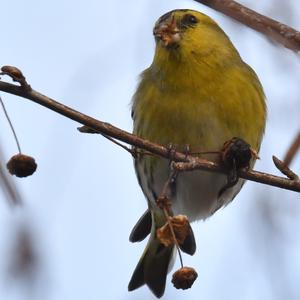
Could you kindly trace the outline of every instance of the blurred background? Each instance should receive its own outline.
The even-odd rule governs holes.
[[[23,202],[22,206],[10,205],[4,189],[0,190],[0,299],[41,299],[45,300],[80,299],[155,299],[147,287],[128,294],[127,284],[146,243],[132,244],[127,240],[131,229],[147,206],[136,180],[131,157],[123,150],[99,136],[81,134],[75,129],[80,125],[29,101],[0,92],[18,134],[23,152],[34,157],[39,165],[34,175],[25,179],[9,178],[16,187]],[[256,165],[256,169],[278,174],[270,158],[273,154],[282,158],[299,129],[300,107],[300,71],[299,56],[269,41],[263,36],[200,4],[185,0],[73,1],[69,0],[57,1],[15,0],[1,2],[1,48],[0,65],[13,65],[20,68],[33,88],[84,113],[131,131],[130,100],[138,81],[138,74],[151,63],[154,49],[152,27],[158,17],[169,10],[177,8],[190,8],[202,11],[214,18],[231,38],[244,60],[254,68],[263,84],[268,100],[268,123],[260,155],[261,159]],[[183,292],[173,289],[169,275],[164,299],[257,299],[299,299],[300,259],[300,240],[298,233],[300,222],[300,209],[299,194],[263,185],[248,182],[233,203],[206,221],[193,224],[198,248],[194,257],[184,256],[185,265],[194,266],[199,276],[192,289]],[[300,29],[300,12],[298,1],[263,0],[255,1],[246,0],[242,3],[266,15]],[[18,151],[4,114],[0,111],[0,154],[1,170],[7,175],[4,164]],[[300,154],[291,166],[296,172],[300,172],[300,159]]]

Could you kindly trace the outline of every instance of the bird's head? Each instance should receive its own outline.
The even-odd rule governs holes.
[[[200,59],[213,55],[218,57],[216,59],[221,59],[222,55],[225,59],[232,58],[233,55],[237,55],[237,52],[227,36],[222,29],[218,26],[216,22],[209,17],[197,11],[185,9],[180,9],[168,12],[159,18],[155,24],[153,31],[156,43],[156,56],[158,55],[162,60],[164,56],[167,56],[171,55],[177,57],[190,59],[193,57]]]

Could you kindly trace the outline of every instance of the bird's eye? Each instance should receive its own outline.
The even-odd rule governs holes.
[[[192,26],[198,23],[198,19],[193,15],[189,14],[186,14],[183,18],[181,23],[183,24],[181,25],[188,26]]]

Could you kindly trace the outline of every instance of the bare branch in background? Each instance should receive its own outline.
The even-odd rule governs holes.
[[[287,48],[296,52],[300,51],[300,32],[296,30],[289,26],[272,19],[256,12],[240,4],[235,1],[229,0],[193,0],[205,5],[222,13],[259,32],[265,35],[280,44]]]
[[[17,288],[22,288],[22,299],[34,300],[35,299],[41,299],[40,291],[42,286],[42,292],[45,293],[45,286],[40,284],[43,282],[44,275],[42,271],[42,262],[36,236],[34,232],[27,222],[22,222],[17,225],[15,235],[13,240],[9,247],[9,251],[7,254],[7,267],[6,276],[8,287],[14,290]]]
[[[9,270],[10,273],[13,278],[20,278],[24,277],[27,281],[36,271],[37,265],[38,265],[37,260],[37,256],[33,241],[33,234],[30,229],[23,225],[22,227],[18,228],[18,230],[15,242],[13,246],[11,258],[11,264]]]
[[[22,204],[21,196],[20,195],[15,185],[11,179],[9,178],[8,173],[0,163],[0,187],[3,191],[5,195],[5,197],[10,205],[18,205]],[[4,161],[2,154],[0,150],[0,162]]]
[[[296,155],[300,148],[300,132],[299,132],[292,143],[285,156],[283,162],[286,166],[289,166]]]

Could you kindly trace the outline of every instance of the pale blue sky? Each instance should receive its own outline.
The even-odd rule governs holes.
[[[290,142],[299,129],[300,108],[299,104],[300,78],[299,58],[292,52],[272,44],[262,36],[195,2],[174,0],[104,1],[88,0],[84,1],[58,0],[49,1],[17,0],[1,2],[1,50],[0,65],[15,65],[22,70],[33,88],[78,110],[127,130],[131,131],[130,100],[137,83],[138,74],[151,63],[154,47],[152,27],[158,17],[169,10],[177,8],[191,8],[203,11],[213,17],[231,38],[244,60],[254,68],[263,83],[268,100],[269,115],[267,128],[257,169],[278,174],[270,159],[272,154],[282,157]],[[0,224],[2,231],[0,238],[0,299],[27,299],[27,289],[16,281],[6,279],[10,256],[10,245],[16,226],[23,222],[33,230],[41,261],[41,268],[38,279],[36,299],[53,300],[78,299],[155,299],[145,287],[133,293],[127,293],[127,283],[146,243],[132,245],[128,240],[130,230],[147,206],[136,180],[131,159],[128,154],[101,137],[79,134],[75,128],[79,125],[29,101],[0,92],[20,139],[24,153],[35,157],[39,169],[31,178],[14,180],[24,196],[25,206],[23,210],[11,211],[0,193]],[[298,236],[299,196],[294,193],[248,182],[234,202],[205,222],[198,222],[193,225],[199,249],[193,257],[184,256],[185,264],[196,267],[199,276],[192,289],[185,292],[174,290],[169,277],[164,299],[264,299],[283,299],[277,291],[276,271],[280,276],[285,269],[289,300],[296,299],[299,292],[296,286],[300,276],[300,244]],[[282,4],[279,9],[268,0],[249,2],[261,12],[300,28],[299,16],[300,12],[296,0],[290,0],[291,11]],[[276,250],[274,240],[260,222],[263,209],[276,210],[276,224],[284,236]],[[17,151],[6,121],[0,111],[0,142],[7,159]],[[272,262],[279,260],[284,267],[277,269]],[[299,172],[299,157],[293,166]],[[35,298],[28,293],[28,299]]]

